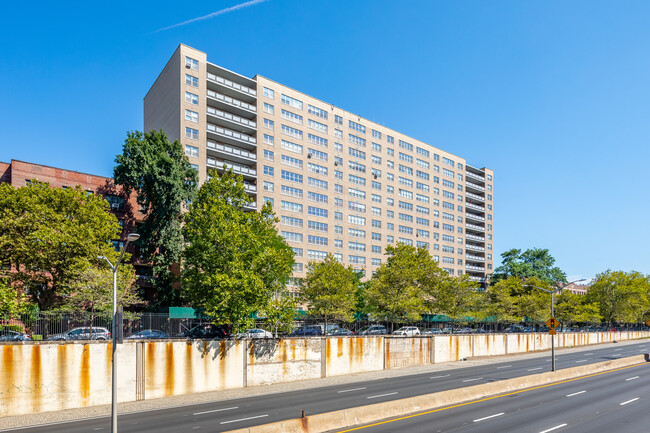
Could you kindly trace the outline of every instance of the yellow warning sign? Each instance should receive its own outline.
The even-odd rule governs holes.
[[[646,325],[650,327],[650,321],[649,319],[646,323]]]
[[[559,323],[555,318],[551,317],[546,323],[545,321],[546,326],[547,326],[552,330],[559,326]]]
[[[556,329],[549,329],[549,335],[556,335],[557,333]]]

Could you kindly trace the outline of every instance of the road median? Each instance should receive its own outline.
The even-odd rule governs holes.
[[[273,432],[294,433],[320,433],[340,429],[352,428],[378,421],[458,404],[507,393],[569,380],[627,367],[650,363],[650,357],[647,353],[635,356],[612,360],[550,372],[536,374],[449,390],[413,397],[308,416],[230,431],[226,433],[269,433]]]

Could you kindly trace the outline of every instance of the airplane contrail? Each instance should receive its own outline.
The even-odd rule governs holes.
[[[243,3],[230,7],[222,9],[200,17],[195,18],[179,23],[166,27],[156,30],[154,33],[178,27],[189,24],[195,22],[204,20],[238,10],[258,4],[268,0],[252,0],[247,2]]]

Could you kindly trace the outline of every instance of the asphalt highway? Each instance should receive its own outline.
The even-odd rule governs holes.
[[[551,363],[550,353],[544,356],[522,360],[509,360],[502,358],[497,362],[479,366],[455,368],[433,373],[411,375],[333,386],[323,387],[201,404],[118,415],[119,433],[152,432],[161,433],[194,432],[201,431],[220,432],[299,417],[302,410],[309,415],[409,397],[549,371]],[[561,369],[650,352],[650,342],[617,346],[610,345],[604,348],[588,347],[576,352],[556,353],[556,368]],[[20,429],[21,432],[46,433],[110,432],[110,417],[97,418]],[[613,393],[620,388],[613,386],[608,393],[616,400],[622,397]],[[634,386],[647,383],[640,377],[632,381]],[[489,428],[470,431],[502,431]],[[449,430],[428,428],[428,432]],[[523,395],[511,399],[524,400]],[[650,431],[648,427],[635,432]],[[615,431],[611,430],[591,430],[596,431]],[[505,413],[505,409],[496,411]]]
[[[640,433],[650,431],[650,416],[648,412],[650,397],[650,377],[648,366],[644,365],[597,374],[591,377],[581,378],[484,399],[467,404],[458,405],[373,424],[365,427],[345,430],[338,432],[379,433],[411,433],[452,432],[456,433],[515,432],[549,433],[554,432],[589,433]]]

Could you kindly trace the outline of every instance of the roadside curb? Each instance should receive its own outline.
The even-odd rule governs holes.
[[[650,362],[650,354],[642,354],[588,365],[569,368],[554,372],[548,372],[439,392],[387,402],[379,403],[314,415],[230,431],[226,433],[268,433],[281,431],[285,433],[321,433],[333,430],[356,427],[381,420],[402,416],[446,406],[467,402],[496,395],[554,383],[635,365],[640,365]]]

